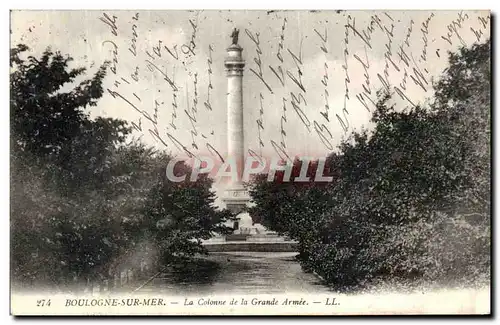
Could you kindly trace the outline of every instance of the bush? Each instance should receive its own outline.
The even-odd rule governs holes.
[[[372,132],[353,132],[350,138],[340,144],[338,152],[331,154],[327,163],[329,171],[336,176],[331,184],[266,183],[262,178],[257,178],[251,194],[257,206],[251,212],[259,214],[268,227],[299,241],[299,258],[305,270],[316,272],[330,285],[340,290],[367,287],[381,279],[415,285],[422,282],[470,285],[483,283],[490,275],[490,89],[490,41],[450,55],[450,65],[435,86],[436,96],[430,107],[414,107],[406,111],[398,111],[394,105],[389,105],[391,94],[381,93],[372,120],[375,126]]]
[[[155,150],[129,138],[131,130],[125,121],[99,117],[91,120],[87,108],[96,105],[103,93],[102,84],[108,66],[102,65],[93,77],[74,85],[75,78],[84,75],[85,68],[69,69],[71,59],[49,49],[38,59],[31,56],[25,58],[28,47],[19,45],[11,50],[11,222],[11,271],[13,282],[28,286],[68,284],[74,278],[91,280],[104,278],[121,263],[137,262],[137,255],[163,263],[166,257],[186,258],[203,251],[200,240],[209,238],[213,233],[226,230],[221,224],[231,215],[226,211],[216,211],[210,180],[202,179],[195,183],[173,184],[165,181],[165,169],[171,158],[168,154]],[[158,225],[164,220],[169,222],[166,228]],[[151,246],[158,247],[159,252],[151,252]]]

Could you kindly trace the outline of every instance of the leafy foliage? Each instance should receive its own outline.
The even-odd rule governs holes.
[[[258,177],[251,192],[256,207],[251,211],[261,216],[268,227],[299,241],[300,247],[299,257],[304,269],[314,271],[338,289],[367,286],[377,279],[385,279],[417,282],[421,280],[461,283],[487,278],[489,274],[490,251],[490,47],[489,41],[449,55],[450,65],[435,86],[435,99],[429,107],[415,107],[408,111],[400,111],[389,104],[390,94],[381,94],[371,121],[376,125],[372,132],[353,132],[348,140],[341,143],[338,152],[330,154],[327,165],[335,180],[329,185],[270,182]]]
[[[74,84],[78,78],[83,78],[86,70],[82,68],[69,68],[72,59],[47,49],[40,58],[25,55],[28,48],[24,45],[19,45],[11,50],[11,204],[12,276],[24,284],[45,282],[59,284],[74,277],[97,278],[107,277],[113,269],[134,255],[177,256],[188,257],[203,251],[199,240],[209,238],[213,232],[226,230],[220,223],[230,216],[228,212],[215,210],[210,180],[204,179],[196,183],[173,184],[165,180],[165,168],[171,158],[168,154],[156,151],[135,140],[127,141],[131,130],[123,120],[99,117],[91,120],[88,108],[95,106],[103,93],[102,84],[106,71],[106,65],[101,66],[92,78]],[[167,228],[161,225],[161,220],[169,222]],[[151,253],[152,247],[160,253]],[[155,259],[159,264],[166,261]]]

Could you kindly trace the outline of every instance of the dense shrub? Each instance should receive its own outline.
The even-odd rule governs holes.
[[[257,206],[251,212],[261,215],[267,226],[299,241],[300,252],[299,258],[305,270],[314,271],[328,283],[339,289],[366,287],[381,279],[411,283],[475,284],[488,278],[490,265],[490,56],[490,41],[450,54],[450,65],[435,85],[435,98],[428,107],[416,107],[403,111],[390,104],[391,94],[379,93],[379,101],[372,117],[373,131],[353,132],[328,159],[328,170],[336,176],[331,184],[266,183],[262,178],[256,178],[251,194]]]
[[[20,45],[11,50],[11,183],[11,271],[13,280],[28,286],[43,283],[57,285],[72,281],[74,277],[81,279],[104,278],[120,263],[130,262],[134,256],[151,257],[153,262],[166,263],[165,256],[189,257],[203,251],[199,240],[208,238],[215,232],[227,230],[221,224],[230,215],[227,211],[216,211],[210,180],[204,179],[194,183],[173,184],[165,180],[165,168],[170,160],[169,154],[154,150],[135,140],[130,141],[130,129],[125,121],[101,117],[90,119],[88,108],[96,105],[103,93],[102,84],[106,71],[106,65],[101,66],[93,77],[75,85],[75,79],[84,76],[85,68],[68,68],[72,59],[49,49],[39,58],[26,55],[28,47]],[[164,220],[171,221],[166,227],[162,227]]]

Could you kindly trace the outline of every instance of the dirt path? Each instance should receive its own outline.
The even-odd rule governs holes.
[[[284,293],[325,293],[330,292],[325,286],[321,285],[318,278],[312,274],[304,273],[294,257],[297,253],[247,252],[229,252],[225,253],[211,253],[204,263],[188,271],[162,273],[138,291],[143,292],[152,292],[178,294],[233,293],[255,294]]]

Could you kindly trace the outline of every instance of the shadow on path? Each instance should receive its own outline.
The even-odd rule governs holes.
[[[211,293],[226,294],[230,293],[259,294],[282,293],[326,293],[330,290],[321,284],[319,279],[314,275],[303,272],[299,264],[295,259],[296,253],[282,252],[223,252],[219,253],[211,253],[207,256],[201,257],[194,263],[182,269],[173,269],[161,274],[139,291],[142,292],[152,292],[176,294],[204,294]]]

